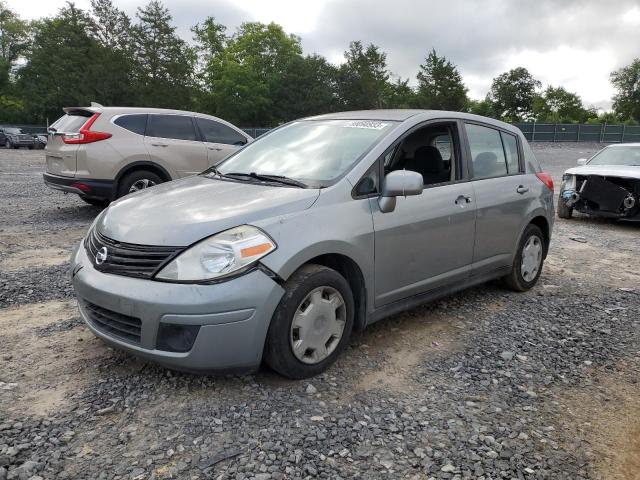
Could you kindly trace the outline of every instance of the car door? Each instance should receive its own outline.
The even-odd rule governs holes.
[[[397,198],[396,208],[391,212],[384,213],[380,210],[377,197],[370,199],[373,218],[375,241],[375,302],[378,307],[418,294],[430,291],[451,283],[464,282],[469,276],[472,259],[475,230],[475,207],[473,187],[465,178],[464,160],[461,154],[457,122],[449,123],[451,148],[454,153],[448,162],[456,167],[450,181],[426,185],[421,195]],[[442,136],[438,135],[438,143],[442,146]]]
[[[523,174],[524,169],[517,137],[509,132],[486,125],[468,122],[464,124],[469,151],[470,167],[477,211],[476,230],[472,275],[488,274],[500,269],[510,267],[513,254],[516,248],[527,207],[535,190],[535,185],[529,184],[532,180]]]
[[[195,117],[202,138],[206,144],[207,152],[207,161],[209,166],[216,165],[229,155],[237,150],[242,146],[247,143],[248,140],[246,136],[232,128],[220,122],[215,121],[211,119],[202,117]]]
[[[169,165],[171,170],[176,172],[178,176],[182,177],[199,173],[208,168],[206,146],[199,139],[193,117],[180,114],[149,114],[146,134],[144,141],[150,160],[162,165]]]

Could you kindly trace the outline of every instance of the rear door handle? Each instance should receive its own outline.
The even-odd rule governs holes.
[[[454,203],[457,205],[461,205],[464,206],[464,204],[468,204],[472,201],[470,196],[464,195],[459,195],[455,201]]]
[[[219,147],[208,147],[209,150],[216,151],[220,151],[223,149]]]
[[[166,147],[169,145],[167,144],[153,143],[150,145],[157,147]]]
[[[519,185],[516,190],[518,194],[523,194],[529,191],[529,188],[522,185]]]

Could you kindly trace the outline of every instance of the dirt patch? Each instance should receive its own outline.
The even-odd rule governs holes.
[[[598,388],[580,388],[564,392],[559,402],[564,409],[560,422],[564,427],[571,444],[568,448],[580,448],[591,460],[595,477],[610,480],[636,480],[640,478],[640,384],[621,373],[614,374],[602,372],[594,375],[594,382]]]
[[[0,269],[14,271],[29,268],[46,267],[60,265],[66,263],[69,259],[70,252],[66,249],[46,248],[40,249],[28,249],[7,256],[0,261]]]
[[[0,411],[46,416],[71,404],[71,398],[88,380],[87,372],[97,357],[107,354],[107,348],[100,342],[83,326],[74,326],[71,322],[78,314],[74,301],[53,301],[37,304],[30,304],[19,307],[0,310],[0,343],[2,347],[3,368],[0,374],[0,381],[16,385],[9,390],[2,391],[0,395]],[[72,326],[59,331],[52,330],[50,334],[43,335],[41,330],[65,323]]]

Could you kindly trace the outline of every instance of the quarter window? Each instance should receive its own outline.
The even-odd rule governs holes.
[[[145,132],[147,120],[147,114],[132,114],[130,115],[123,115],[114,120],[114,124],[139,135],[145,135]]]
[[[208,119],[197,117],[196,118],[197,123],[205,142],[235,145],[243,145],[248,142],[245,137],[233,129],[221,123]]]
[[[494,129],[473,124],[465,124],[473,165],[473,173],[474,178],[483,178],[503,176],[507,175],[507,167],[505,155],[499,131]]]
[[[517,141],[515,136],[502,132],[500,132],[506,156],[508,171],[510,175],[519,173],[520,169],[519,164],[519,159]]]
[[[154,115],[149,116],[147,136],[184,140],[197,140],[197,138],[192,119],[191,117],[182,115]]]

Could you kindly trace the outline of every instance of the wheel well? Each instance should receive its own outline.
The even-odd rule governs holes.
[[[361,331],[366,326],[366,288],[363,275],[357,263],[347,256],[339,254],[324,254],[311,259],[306,263],[322,265],[335,270],[343,276],[348,281],[354,296],[355,311],[354,326],[354,330]]]
[[[530,223],[539,227],[543,233],[545,245],[544,255],[545,259],[549,248],[550,238],[550,231],[548,222],[546,218],[542,216],[537,216],[530,221]]]
[[[116,177],[114,184],[114,193],[117,192],[119,182],[124,176],[136,171],[145,170],[152,172],[156,174],[165,182],[171,180],[171,177],[167,171],[163,168],[156,164],[152,163],[145,163],[139,162],[128,165],[120,171]]]

